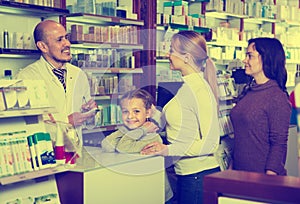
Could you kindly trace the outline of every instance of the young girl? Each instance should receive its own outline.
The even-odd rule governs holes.
[[[128,92],[121,98],[120,103],[122,114],[123,126],[120,126],[117,131],[109,135],[102,141],[101,145],[105,152],[111,152],[134,153],[139,153],[145,145],[155,141],[162,143],[160,135],[156,132],[158,129],[157,125],[153,122],[151,122],[151,108],[153,105],[153,97],[146,91],[142,89],[138,89],[133,91]]]
[[[120,126],[117,131],[109,135],[104,139],[102,141],[101,145],[104,151],[109,152],[132,153],[140,153],[140,152],[144,146],[152,142],[157,142],[162,143],[162,140],[160,136],[157,132],[159,128],[155,125],[155,121],[151,122],[153,114],[152,113],[155,108],[153,104],[154,101],[152,96],[146,91],[142,89],[139,89],[128,92],[121,98],[120,103],[122,114],[123,126]],[[172,198],[173,194],[166,174],[165,179],[165,200],[167,201]]]

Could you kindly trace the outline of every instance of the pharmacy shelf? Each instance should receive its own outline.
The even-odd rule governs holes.
[[[114,98],[117,98],[111,95],[93,95],[91,96],[95,99],[94,100],[98,101],[99,100],[110,100]]]
[[[238,47],[242,47],[246,48],[248,45],[248,43],[244,41],[233,41],[222,39],[222,42],[221,40],[215,41],[211,41],[207,42],[207,45],[216,46],[227,46]]]
[[[210,2],[210,0],[184,0],[190,3],[201,2]]]
[[[86,72],[97,74],[105,73],[106,74],[112,73],[113,74],[141,74],[143,73],[143,69],[141,68],[81,68]]]
[[[297,42],[292,43],[294,44],[284,44],[284,47],[287,48],[300,48],[300,44]]]
[[[0,58],[30,58],[37,57],[37,59],[40,55],[40,51],[36,50],[24,49],[18,49],[4,48],[0,48]]]
[[[17,15],[26,15],[33,16],[44,17],[44,18],[57,16],[69,14],[69,10],[57,8],[41,6],[39,5],[27,4],[9,1],[2,1],[4,0],[0,1],[0,13],[5,13]]]
[[[156,62],[159,63],[170,63],[170,62],[169,58],[165,57],[157,56],[156,58]]]
[[[214,60],[214,63],[217,65],[229,65],[229,63],[233,60],[225,59],[218,59]]]
[[[125,18],[116,17],[112,16],[108,16],[92,14],[82,13],[74,13],[66,16],[68,22],[82,23],[98,25],[100,24],[103,25],[129,25],[144,26],[144,22],[140,20],[131,19]]]
[[[89,129],[82,129],[82,133],[85,134],[97,133],[102,132],[109,131],[113,131],[117,130],[117,125],[106,125],[108,126],[95,127],[97,128]]]
[[[276,23],[281,22],[276,19],[266,18],[247,17],[249,18],[244,18],[244,23],[260,24],[271,23]]]
[[[121,96],[125,93],[116,93],[114,94],[97,95],[90,95],[94,98],[93,99],[97,101],[98,100],[115,100],[121,98]]]
[[[34,171],[26,173],[19,174],[11,176],[4,177],[0,178],[0,183],[1,185],[5,185],[19,182],[29,180],[38,178],[46,176],[52,175],[63,172],[69,171],[69,169],[65,167],[67,166],[61,165],[56,167],[44,169],[42,170]]]
[[[300,27],[300,21],[296,21],[286,20],[279,20],[281,21],[277,24],[282,25],[286,27]]]
[[[205,17],[210,17],[220,19],[226,19],[226,20],[230,19],[234,19],[239,18],[239,19],[244,18],[249,18],[248,16],[244,15],[235,14],[222,11],[212,10],[206,10],[205,13]]]
[[[12,110],[0,111],[0,119],[3,118],[15,117],[26,116],[42,115],[45,114],[53,113],[57,112],[55,108],[46,107],[44,108],[35,108],[19,110]]]
[[[118,49],[135,50],[139,50],[143,49],[143,45],[141,44],[129,44],[111,43],[107,43],[93,42],[75,41],[71,41],[71,47],[74,48],[92,49]]]
[[[167,30],[168,28],[180,30],[193,30],[200,33],[206,33],[210,31],[210,28],[205,27],[191,26],[180,24],[172,23],[168,23],[170,24],[160,24],[156,25],[158,29],[159,28],[162,28],[163,26],[164,30]]]
[[[300,60],[286,59],[286,64],[300,64]]]
[[[219,100],[223,101],[227,101],[232,100],[235,98],[232,96],[221,96],[220,95]]]

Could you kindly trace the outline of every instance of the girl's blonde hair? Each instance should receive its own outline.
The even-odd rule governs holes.
[[[213,93],[218,104],[219,98],[217,80],[216,72],[216,68],[212,60],[208,57],[207,50],[207,46],[205,38],[200,34],[194,31],[188,31],[180,31],[177,33],[173,35],[171,45],[172,43],[172,49],[173,49],[182,54],[184,54],[189,53],[192,57],[195,64],[197,65],[198,69],[204,73],[204,77],[207,81],[210,86]]]
[[[130,99],[135,98],[142,99],[142,100],[144,104],[146,109],[151,109],[151,107],[154,103],[154,99],[150,93],[143,89],[137,89],[127,92],[121,97],[120,102],[121,103],[126,99]]]

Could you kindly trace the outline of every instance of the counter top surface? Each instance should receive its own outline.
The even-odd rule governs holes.
[[[104,152],[101,148],[97,147],[93,147],[85,146],[83,155],[75,167],[70,169],[70,171],[77,172],[87,172],[104,168],[108,168],[112,170],[118,171],[122,171],[124,173],[153,173],[153,171],[160,171],[164,165],[155,165],[153,166],[147,165],[147,160],[152,159],[156,159],[163,164],[163,156],[143,155],[137,153],[135,154],[116,153],[112,153]],[[137,166],[136,165],[137,163],[142,164]]]

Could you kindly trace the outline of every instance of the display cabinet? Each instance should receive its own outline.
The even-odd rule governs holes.
[[[148,156],[136,154],[105,153],[98,147],[85,147],[86,154],[83,154],[83,162],[76,167],[69,171],[58,174],[56,174],[58,188],[61,195],[61,203],[64,204],[74,203],[72,204],[93,203],[127,203],[136,204],[143,203],[148,204],[161,203],[165,203],[165,175],[164,158],[160,156]]]
[[[11,1],[0,1],[0,12],[1,16],[0,29],[0,61],[1,65],[0,72],[0,79],[4,74],[4,70],[11,70],[13,76],[17,73],[19,69],[24,67],[36,60],[40,55],[36,49],[33,40],[32,32],[35,25],[42,20],[47,19],[55,19],[59,20],[60,17],[68,13],[69,10],[61,9],[60,4],[45,5],[38,5],[22,3]],[[59,201],[58,193],[55,179],[53,175],[59,172],[68,171],[63,165],[44,169],[27,171],[22,173],[11,172],[11,175],[3,175],[0,179],[0,190],[1,192],[0,203],[39,202],[43,198],[48,198],[54,202]],[[1,138],[5,133],[22,132],[29,135],[38,132],[46,132],[42,115],[55,112],[55,109],[46,107],[48,108],[37,108],[18,110],[14,110],[0,111],[0,130]],[[1,166],[3,169],[3,146],[1,142]],[[8,37],[4,43],[4,32],[8,33]]]
[[[41,197],[50,195],[54,198],[60,196],[57,190],[55,178],[52,176],[57,173],[62,172],[69,170],[64,166],[55,166],[53,167],[44,169],[36,170],[31,169],[31,171],[23,173],[19,173],[15,174],[10,171],[11,175],[0,177],[0,190],[1,192],[0,203],[5,203],[21,201],[37,201]],[[36,109],[18,110],[14,110],[0,111],[0,133],[3,138],[3,134],[22,131],[28,135],[33,134],[37,132],[46,132],[44,122],[41,115],[55,112],[54,108],[34,108]],[[3,163],[2,164],[4,155],[3,156],[4,147],[2,142],[0,147],[1,159],[1,168],[5,167]],[[11,151],[15,151],[14,147]]]

